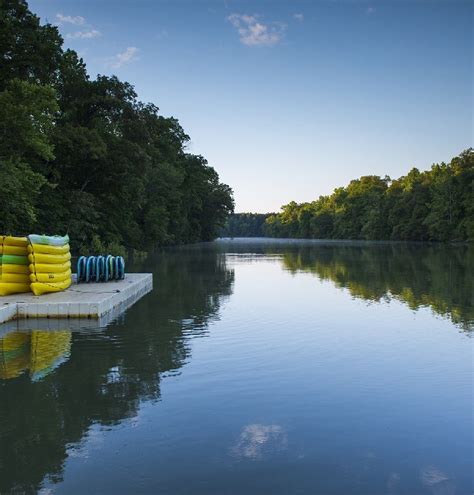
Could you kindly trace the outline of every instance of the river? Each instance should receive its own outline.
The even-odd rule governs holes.
[[[130,264],[132,271],[154,272],[154,290],[103,329],[92,321],[31,322],[31,327],[19,332],[0,326],[0,493],[83,494],[208,494],[467,495],[473,492],[473,399],[474,251],[472,247],[393,243],[297,241],[253,239],[225,240],[170,249]]]

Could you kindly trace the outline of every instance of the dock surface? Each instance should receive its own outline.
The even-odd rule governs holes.
[[[0,297],[0,324],[11,320],[27,318],[95,318],[99,319],[110,313],[115,313],[128,307],[153,289],[152,273],[128,273],[124,280],[98,283],[93,282],[77,284],[73,283],[70,288],[62,292],[46,294],[41,296],[36,296],[32,293],[16,294]]]

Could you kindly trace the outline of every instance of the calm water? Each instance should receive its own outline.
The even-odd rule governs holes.
[[[274,242],[258,241],[223,241],[167,251],[132,266],[137,271],[153,271],[155,289],[107,328],[98,328],[94,322],[60,321],[31,322],[29,331],[0,325],[0,493],[135,494],[230,494],[445,495],[473,493],[473,400],[474,252],[468,248],[394,244]]]

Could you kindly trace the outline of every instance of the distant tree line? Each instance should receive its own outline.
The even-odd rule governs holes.
[[[266,214],[252,213],[234,213],[229,216],[224,226],[219,233],[220,237],[261,237],[265,236],[264,228],[266,220],[272,214],[268,213]]]
[[[76,248],[98,250],[107,248],[149,250],[158,246],[213,239],[233,209],[232,189],[219,181],[219,176],[203,157],[185,152],[188,137],[176,119],[160,116],[156,105],[139,102],[133,86],[114,77],[100,76],[93,80],[89,78],[84,62],[74,50],[63,50],[63,40],[56,27],[49,24],[41,25],[39,18],[30,11],[25,0],[3,0],[0,4],[0,187],[0,233],[24,234],[29,232],[69,234]]]
[[[290,238],[351,239],[421,241],[474,241],[474,152],[471,147],[447,163],[434,164],[430,170],[421,172],[415,167],[405,176],[393,180],[387,176],[383,178],[373,175],[353,180],[345,187],[338,187],[330,196],[321,196],[313,202],[301,203],[292,202],[282,207],[282,212],[267,217],[263,230],[266,236]]]

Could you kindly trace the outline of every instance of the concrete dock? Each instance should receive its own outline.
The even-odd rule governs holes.
[[[78,284],[73,283],[70,288],[62,292],[46,294],[41,296],[35,296],[31,293],[16,294],[8,296],[0,297],[0,324],[8,321],[29,318],[93,318],[105,321],[116,315],[133,304],[139,299],[152,290],[153,286],[152,274],[144,273],[131,273],[126,275],[125,280],[100,283],[95,282]]]

